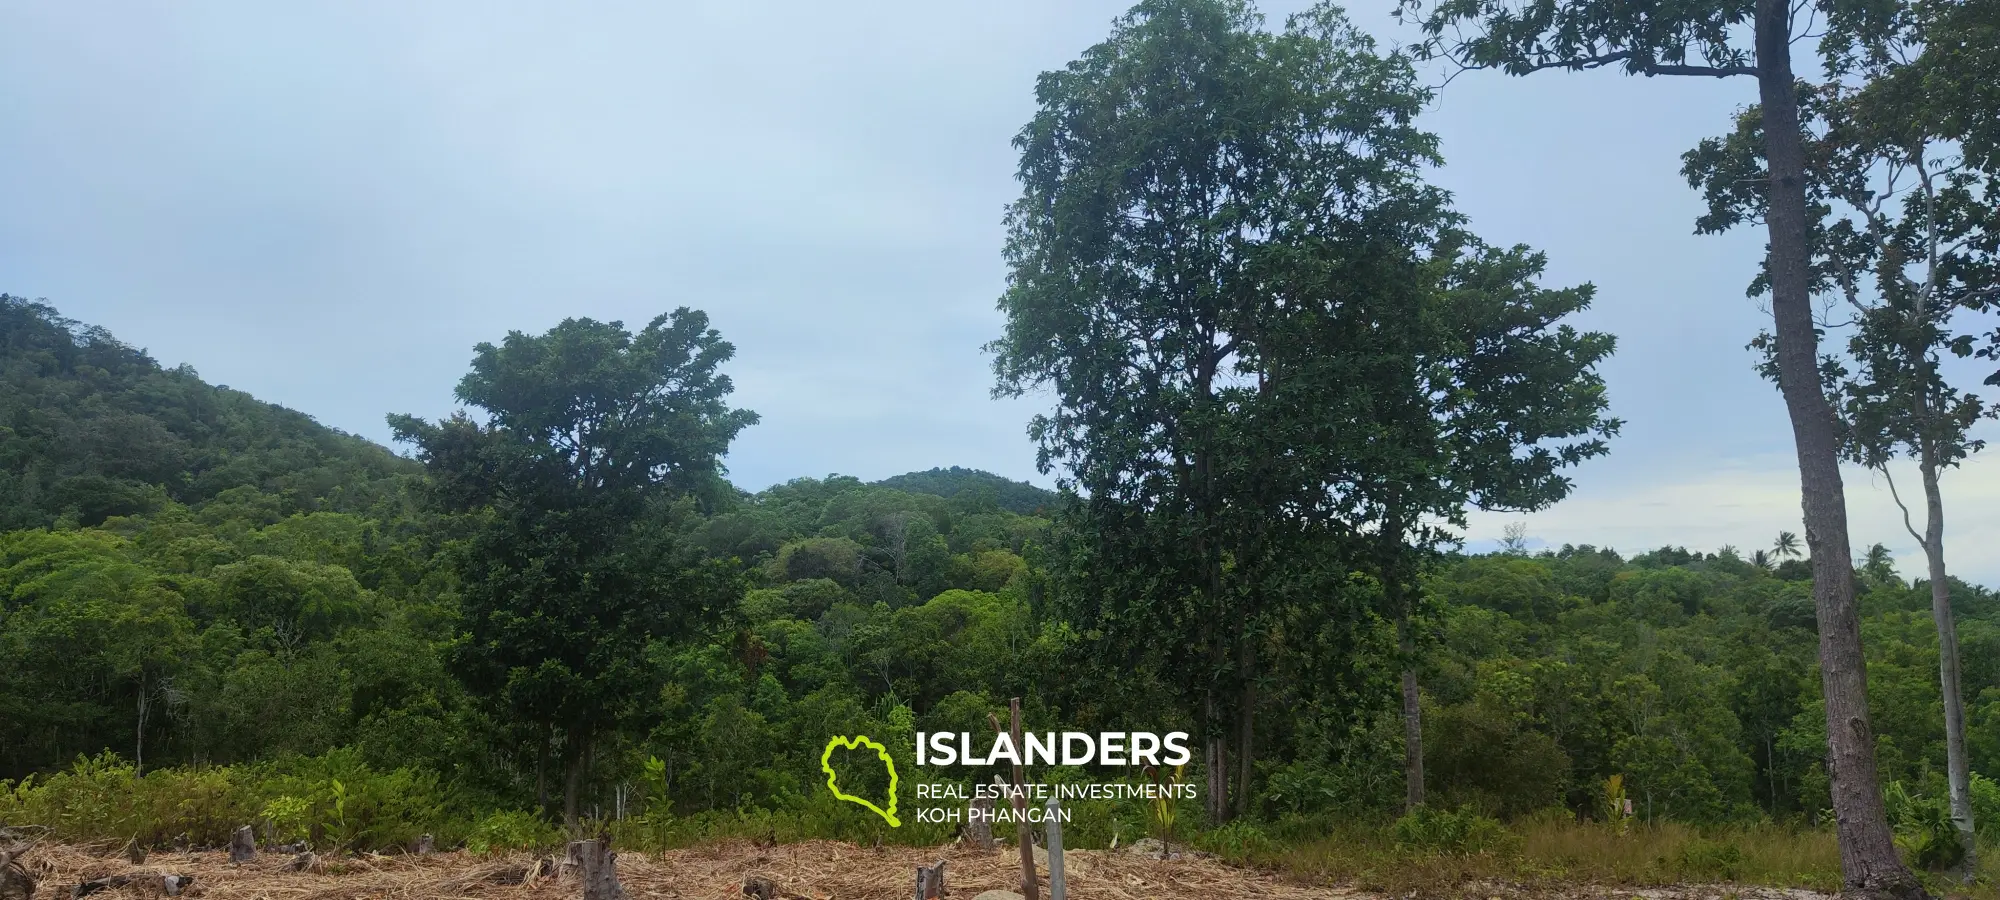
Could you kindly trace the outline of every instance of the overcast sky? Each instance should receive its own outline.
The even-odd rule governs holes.
[[[1033,112],[1033,80],[1104,37],[1123,0],[591,3],[285,2],[6,3],[0,13],[0,291],[37,298],[206,377],[381,441],[386,412],[446,415],[475,343],[581,316],[638,324],[682,304],[704,309],[736,348],[737,401],[763,415],[728,457],[733,479],[746,488],[834,472],[874,479],[931,466],[966,465],[1041,483],[1024,422],[1045,400],[993,402],[986,342],[998,334],[1003,206],[1017,194],[1011,137]],[[1487,542],[1516,519],[1540,542],[1609,544],[1629,553],[1668,543],[1699,549],[1768,547],[1778,529],[1800,530],[1796,472],[1784,408],[1743,347],[1764,317],[1742,291],[1763,246],[1758,235],[1692,236],[1697,199],[1678,177],[1679,155],[1754,96],[1753,82],[1549,73],[1523,79],[1473,73],[1450,83],[1424,122],[1441,136],[1448,165],[1438,176],[1489,242],[1530,244],[1549,253],[1552,281],[1596,283],[1600,300],[1582,324],[1616,333],[1621,346],[1606,370],[1615,414],[1628,422],[1611,455],[1579,469],[1575,496],[1543,514],[1475,517],[1472,538]],[[2000,584],[2000,466],[1986,459],[1948,476],[1949,548],[1962,575]],[[1884,541],[1912,574],[1922,560],[1878,480],[1858,471],[1848,478],[1856,546]],[[1387,40],[1401,36],[1385,0],[1353,6],[1355,22]],[[1264,3],[1274,24],[1302,3]]]

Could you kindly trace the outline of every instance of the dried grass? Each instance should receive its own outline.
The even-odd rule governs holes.
[[[196,881],[182,897],[210,900],[499,900],[575,896],[581,889],[554,860],[526,855],[490,858],[461,853],[323,858],[313,871],[287,872],[290,855],[262,854],[241,866],[230,864],[222,851],[154,854],[144,866],[131,866],[112,846],[42,846],[26,862],[41,884],[37,899],[63,898],[81,881],[122,873],[191,874]],[[912,895],[916,867],[945,859],[951,896],[967,900],[988,889],[1018,890],[1018,857],[1011,849],[987,852],[969,848],[867,848],[824,840],[771,847],[736,842],[655,854],[620,853],[616,861],[619,877],[632,900],[659,898],[739,900],[746,877],[764,876],[786,893],[818,900],[901,900]],[[1352,890],[1304,885],[1204,858],[1161,860],[1118,851],[1070,851],[1065,857],[1067,893],[1073,900],[1221,900],[1226,897],[1307,900],[1356,896]],[[93,895],[110,900],[160,894],[128,887]],[[1047,871],[1042,867],[1042,897],[1047,897]]]

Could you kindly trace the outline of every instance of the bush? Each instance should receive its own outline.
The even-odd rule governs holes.
[[[1400,848],[1434,852],[1465,854],[1498,853],[1510,851],[1517,845],[1517,837],[1496,820],[1465,807],[1452,811],[1419,806],[1413,811],[1396,820],[1392,828],[1393,839]]]
[[[135,840],[156,847],[183,837],[194,846],[223,846],[236,828],[250,823],[283,840],[326,841],[345,848],[380,849],[405,846],[426,831],[449,839],[451,828],[435,774],[407,768],[385,772],[368,767],[354,750],[335,750],[323,755],[245,766],[156,769],[140,776],[133,765],[110,753],[80,759],[68,769],[39,780],[32,776],[17,784],[0,783],[0,820],[40,825],[64,840]]]
[[[561,834],[555,826],[529,813],[518,811],[503,811],[490,814],[473,827],[466,843],[466,850],[480,854],[539,849],[552,846],[561,841]]]
[[[1239,820],[1228,823],[1197,838],[1194,842],[1197,847],[1231,862],[1241,863],[1254,861],[1268,857],[1277,851],[1278,845],[1258,827],[1246,821]]]
[[[1681,872],[1687,875],[1728,880],[1737,879],[1744,858],[1742,849],[1735,843],[1696,838],[1683,845],[1680,855]]]

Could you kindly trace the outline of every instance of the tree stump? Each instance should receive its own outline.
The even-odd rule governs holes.
[[[991,797],[979,796],[972,801],[968,810],[965,828],[965,833],[969,842],[982,851],[991,851],[996,849],[996,843],[993,832],[993,801]]]
[[[606,838],[571,842],[569,846],[569,857],[579,865],[584,900],[624,900],[625,894],[617,878],[615,868],[615,854],[611,851],[609,842]]]
[[[250,826],[245,825],[236,830],[232,837],[229,848],[229,854],[230,862],[239,864],[250,860],[257,854],[254,829]]]
[[[916,866],[916,881],[915,900],[935,900],[944,896],[945,890],[945,874],[946,860],[940,860],[933,866]]]
[[[413,853],[420,856],[431,854],[434,850],[434,839],[432,835],[428,834],[422,834],[417,839],[413,847]]]
[[[0,900],[31,900],[38,882],[18,861],[33,845],[17,845],[5,850],[0,850]]]

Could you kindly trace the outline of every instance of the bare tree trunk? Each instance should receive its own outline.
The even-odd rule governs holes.
[[[587,743],[580,741],[570,755],[565,776],[563,803],[563,816],[565,825],[574,828],[578,823],[584,772],[587,765]]]
[[[137,704],[135,754],[134,775],[143,775],[144,757],[144,738],[149,712],[149,692],[145,673],[142,666],[139,676],[139,686]]]
[[[1399,651],[1406,660],[1402,674],[1402,714],[1404,730],[1405,757],[1404,766],[1406,785],[1405,811],[1414,810],[1425,802],[1424,758],[1419,683],[1413,660],[1414,644],[1408,612],[1404,610],[1397,618],[1397,627]]]
[[[1424,756],[1419,683],[1415,666],[1415,641],[1411,623],[1412,605],[1404,579],[1402,538],[1405,525],[1399,500],[1392,499],[1384,524],[1379,572],[1386,606],[1395,618],[1399,655],[1402,661],[1401,685],[1405,759],[1404,764],[1406,786],[1405,811],[1413,810],[1425,802]]]
[[[1821,387],[1809,275],[1810,250],[1804,151],[1799,118],[1797,89],[1790,59],[1792,9],[1788,0],[1757,0],[1755,26],[1758,78],[1769,183],[1767,187],[1768,271],[1771,289],[1779,383],[1793,429],[1800,470],[1804,526],[1812,563],[1831,769],[1832,802],[1846,890],[1857,895],[1902,898],[1928,896],[1898,855],[1886,817],[1868,718],[1865,666],[1861,643],[1835,417]]]
[[[540,814],[546,815],[550,808],[547,778],[551,739],[548,729],[544,726],[538,743],[535,773],[537,808]]]
[[[1228,772],[1226,742],[1221,738],[1212,736],[1207,740],[1205,774],[1208,784],[1206,803],[1212,823],[1219,824],[1225,822],[1229,818],[1228,789]]]
[[[1250,812],[1254,751],[1254,721],[1257,692],[1255,683],[1256,649],[1251,635],[1245,634],[1239,638],[1239,670],[1242,681],[1238,719],[1238,776],[1234,808],[1234,815],[1247,816]]]
[[[1966,854],[1960,872],[1969,881],[1977,871],[1977,847],[1975,823],[1969,793],[1969,766],[1965,738],[1965,714],[1960,681],[1960,657],[1942,544],[1944,526],[1937,466],[1928,453],[1919,462],[1927,504],[1924,547],[1927,561],[1933,615],[1939,638],[1941,687],[1945,716],[1950,811]]]

